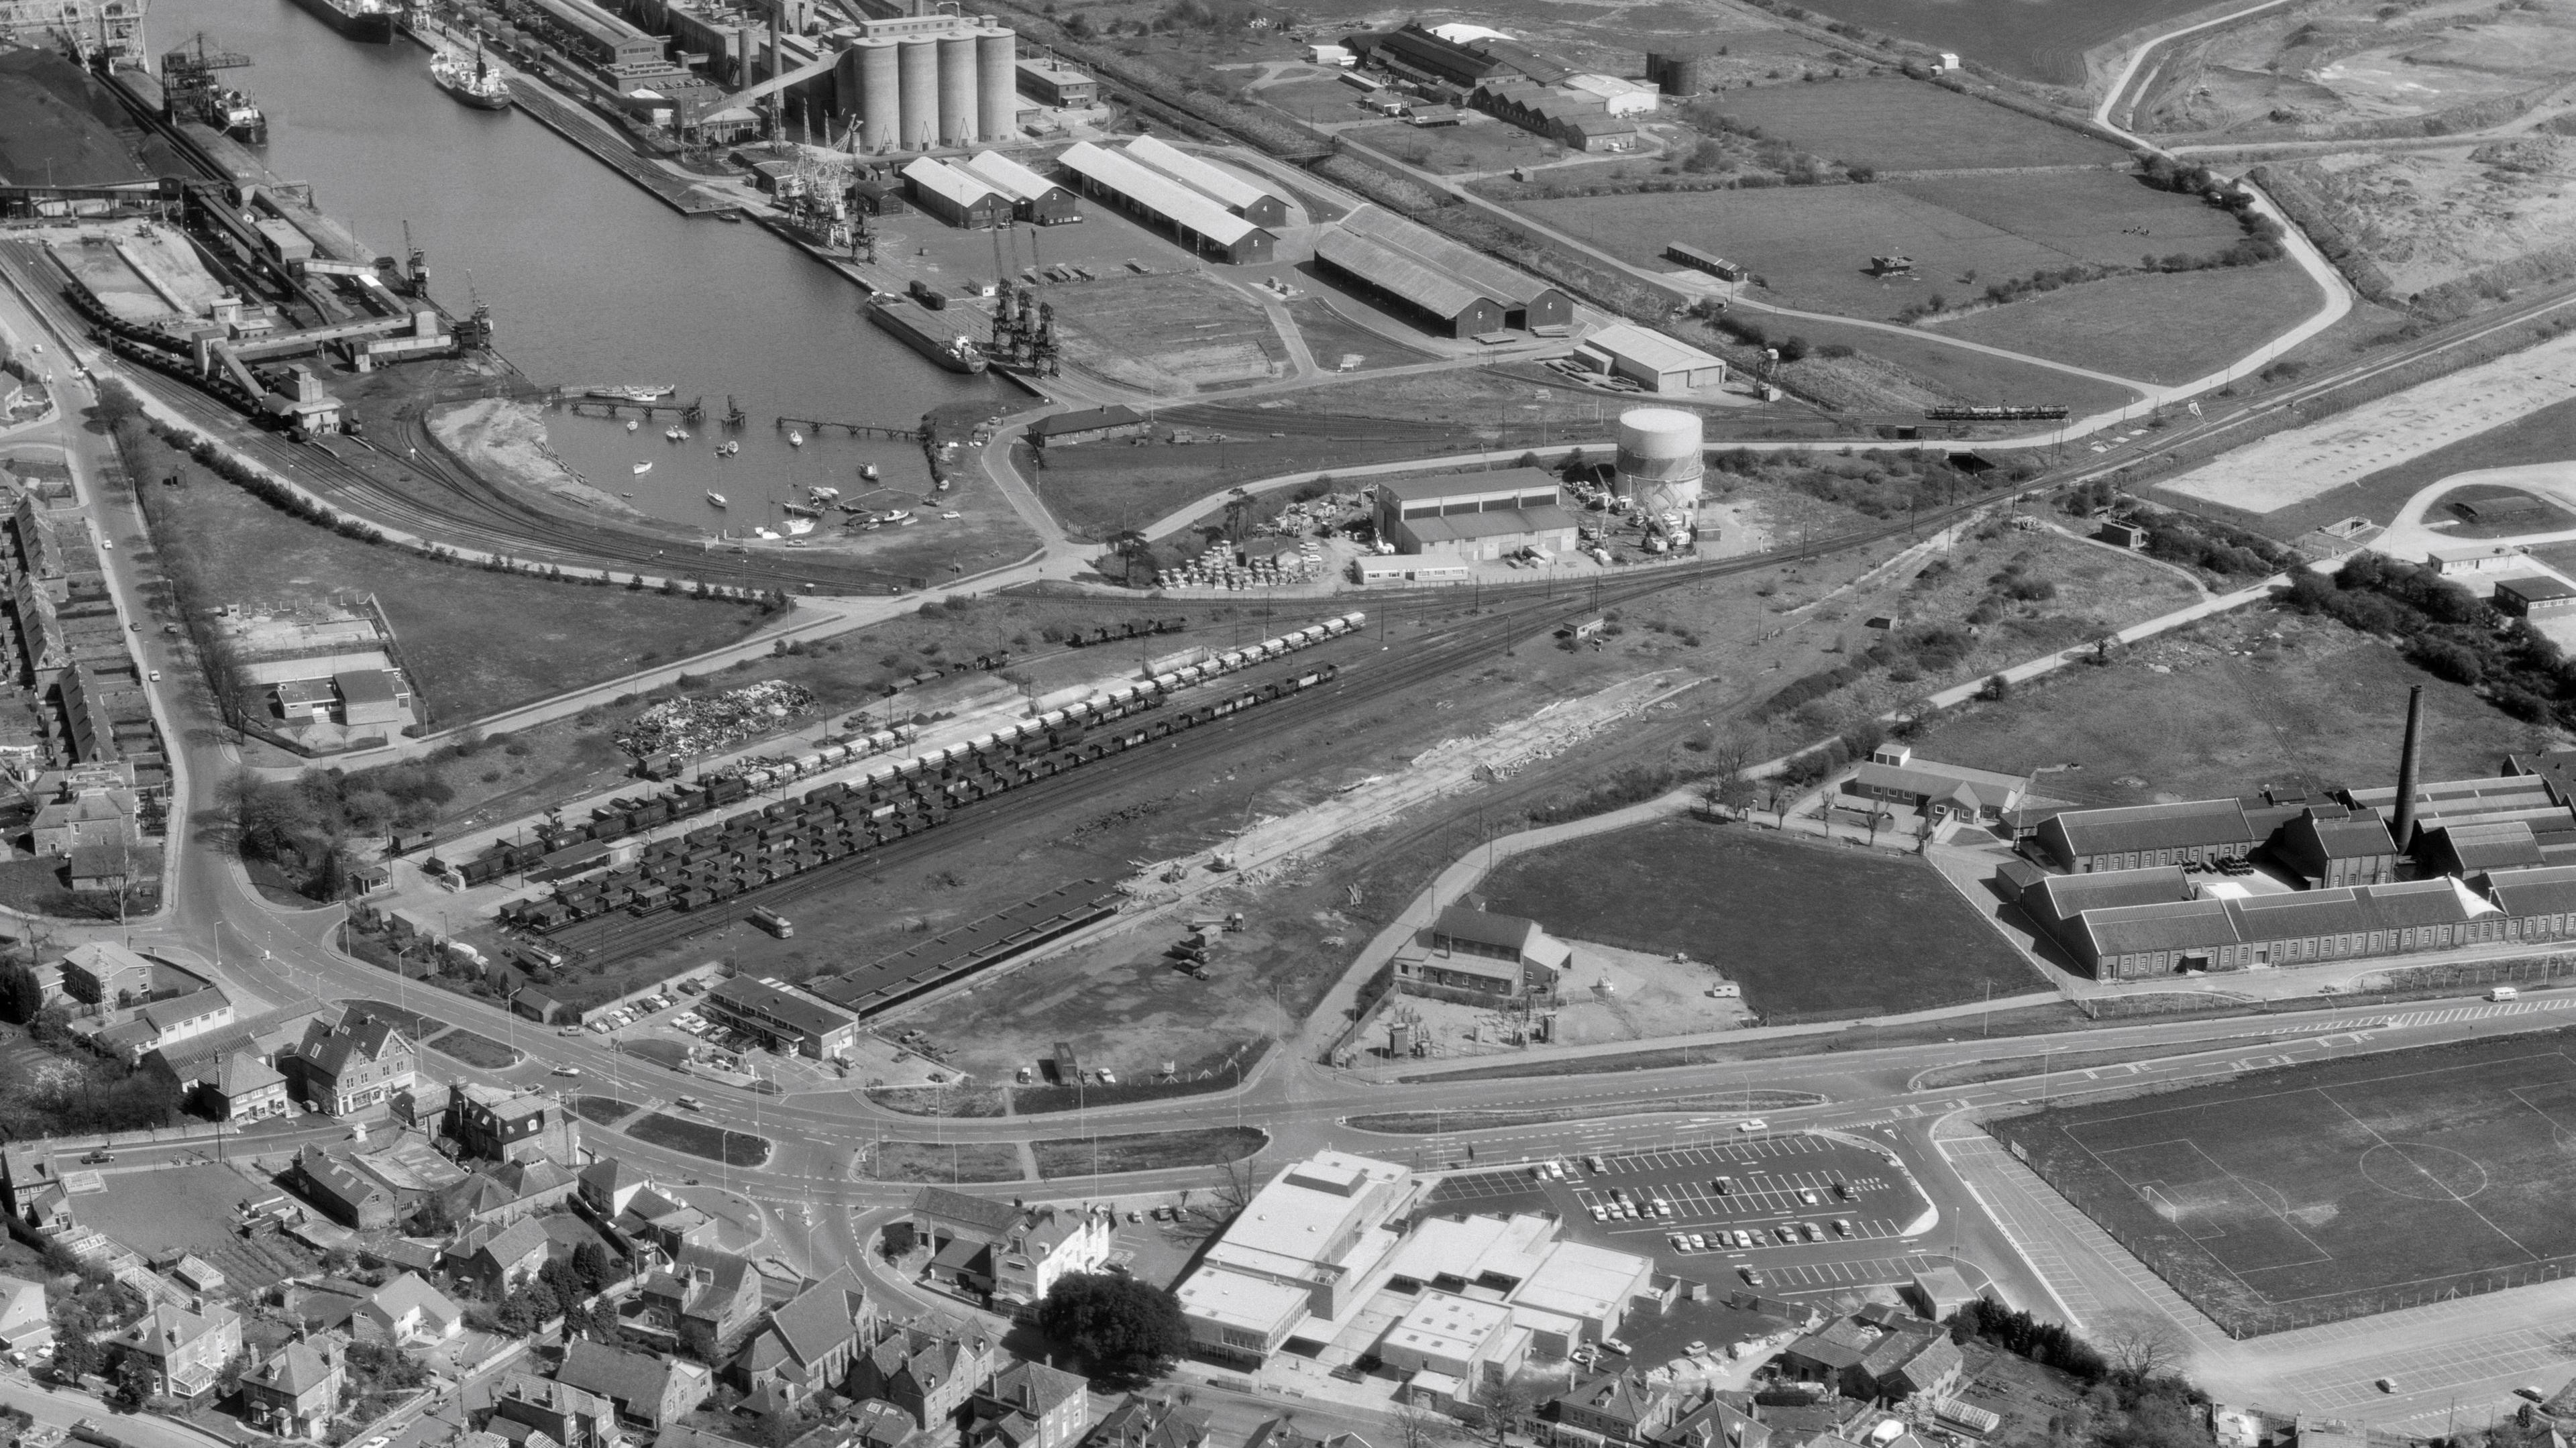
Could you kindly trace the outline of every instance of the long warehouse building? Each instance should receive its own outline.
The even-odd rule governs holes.
[[[1574,308],[1569,294],[1535,277],[1413,223],[1365,206],[1340,223],[1341,228],[1385,249],[1397,252],[1432,270],[1497,301],[1503,310],[1502,327],[1537,330],[1569,326]],[[1371,275],[1363,277],[1374,286],[1391,290],[1388,284]]]
[[[1170,227],[1181,244],[1193,250],[1213,254],[1232,264],[1264,264],[1274,259],[1276,238],[1271,232],[1232,213],[1207,196],[1121,154],[1085,141],[1069,147],[1058,159],[1083,190],[1151,222]]]
[[[1010,199],[1017,218],[1045,226],[1081,220],[1078,199],[1066,188],[1051,181],[1017,161],[991,150],[985,150],[959,164],[967,173]]]
[[[1122,153],[1131,160],[1173,179],[1207,196],[1243,219],[1264,227],[1282,226],[1289,220],[1285,200],[1235,174],[1150,136],[1136,138]]]
[[[1414,258],[1335,226],[1319,233],[1314,255],[1319,264],[1380,304],[1423,321],[1430,329],[1458,339],[1503,330],[1505,313],[1504,303]]]

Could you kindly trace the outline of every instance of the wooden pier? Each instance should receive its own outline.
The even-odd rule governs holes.
[[[853,437],[907,441],[922,441],[923,435],[919,428],[902,428],[871,424],[787,417],[776,418],[775,428],[782,431],[792,426],[819,439],[827,429],[838,429]]]
[[[687,402],[668,399],[648,403],[629,399],[592,396],[586,389],[558,387],[550,390],[547,397],[548,406],[563,407],[580,414],[616,417],[631,412],[638,413],[649,419],[658,419],[666,415],[693,424],[702,423],[705,416],[704,397]]]

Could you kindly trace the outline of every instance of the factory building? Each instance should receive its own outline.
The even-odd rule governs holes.
[[[1541,332],[1568,326],[1572,317],[1572,301],[1565,292],[1469,247],[1374,208],[1364,208],[1340,223],[1341,228],[1404,255],[1482,294],[1494,298],[1503,307],[1503,326]]]
[[[997,25],[992,17],[934,14],[865,21],[834,64],[833,96],[838,113],[858,119],[858,148],[864,152],[919,151],[1010,139],[1017,131],[1017,46],[1015,32]]]
[[[1289,217],[1284,199],[1234,174],[1151,136],[1136,138],[1123,152],[1131,160],[1183,184],[1223,206],[1228,211],[1258,226],[1273,227],[1284,225]]]
[[[1098,82],[1092,75],[1051,58],[1021,58],[1016,67],[1018,87],[1021,93],[1045,106],[1070,109],[1088,108],[1098,103]]]
[[[1681,393],[1724,384],[1727,365],[1719,358],[1660,333],[1628,323],[1616,323],[1593,333],[1578,346],[1571,360],[1593,371],[1634,380],[1653,393]]]
[[[536,7],[554,25],[563,44],[576,57],[598,67],[657,62],[664,58],[664,41],[588,0],[533,0]]]
[[[1008,224],[1014,212],[1011,198],[968,172],[931,157],[919,157],[907,164],[900,172],[906,184],[906,194],[917,208],[953,226],[975,229],[990,228]]]
[[[1230,212],[1210,197],[1124,155],[1087,142],[1078,142],[1058,158],[1081,190],[1153,224],[1169,228],[1183,247],[1216,256],[1231,264],[1266,264],[1274,258],[1275,234]]]
[[[1081,217],[1078,201],[1073,193],[1018,162],[995,151],[985,149],[961,165],[969,175],[1010,199],[1015,217],[1043,226],[1080,221]]]
[[[1554,85],[1575,74],[1570,66],[1496,32],[1442,27],[1436,30],[1411,21],[1394,32],[1349,37],[1348,46],[1374,64],[1398,73],[1470,89],[1496,77],[1511,77]]]
[[[1564,507],[1554,476],[1537,468],[1514,468],[1494,472],[1382,481],[1376,484],[1375,521],[1378,537],[1404,555],[1441,554],[1465,561],[1497,559],[1533,549],[1555,554],[1572,550],[1578,527],[1573,513]]]

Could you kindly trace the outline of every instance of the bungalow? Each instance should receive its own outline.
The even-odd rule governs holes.
[[[355,1316],[380,1328],[394,1342],[402,1345],[443,1342],[456,1336],[462,1327],[462,1309],[417,1274],[407,1271],[369,1296],[359,1306]]]
[[[2028,791],[2030,779],[1914,758],[1908,745],[1881,746],[1841,787],[1846,795],[1897,804],[1933,819],[1954,817],[1971,822],[1994,823],[2021,804]]]

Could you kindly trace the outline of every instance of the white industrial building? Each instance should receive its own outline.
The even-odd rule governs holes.
[[[1419,1209],[1426,1184],[1392,1163],[1328,1152],[1286,1169],[1262,1189],[1176,1292],[1196,1345],[1212,1355],[1255,1366],[1284,1348],[1315,1357],[1359,1323],[1393,1320],[1372,1345],[1380,1359],[1406,1373],[1415,1393],[1467,1402],[1488,1381],[1509,1377],[1528,1361],[1560,1361],[1582,1345],[1615,1335],[1637,1302],[1657,1302],[1652,1259],[1559,1238],[1560,1221],[1539,1214],[1427,1218],[1405,1231],[1400,1219]]]
[[[1666,335],[1628,323],[1615,323],[1596,330],[1578,346],[1571,359],[1590,370],[1627,378],[1656,393],[1681,393],[1724,384],[1727,373],[1724,360]]]
[[[1287,209],[1283,198],[1233,173],[1149,135],[1132,140],[1123,153],[1127,158],[1171,178],[1217,202],[1228,211],[1258,226],[1278,226],[1287,222]]]
[[[1615,117],[1654,112],[1659,104],[1659,94],[1655,88],[1632,80],[1600,74],[1578,74],[1567,78],[1563,83],[1567,89],[1598,97],[1604,102],[1608,115]]]
[[[1233,264],[1265,264],[1274,258],[1275,234],[1234,212],[1208,194],[1130,157],[1127,152],[1111,150],[1086,141],[1069,146],[1057,159],[1083,191],[1152,222],[1170,227],[1178,243],[1195,252],[1212,253]]]

